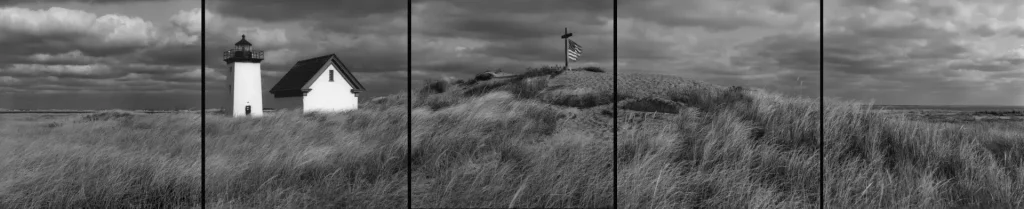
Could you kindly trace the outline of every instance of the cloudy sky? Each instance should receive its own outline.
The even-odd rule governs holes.
[[[1024,39],[1024,4],[1018,0],[939,0],[917,1],[881,0],[825,0],[825,76],[825,96],[852,100],[873,101],[877,104],[985,105],[1024,105]]]
[[[222,57],[222,52],[231,49],[244,33],[254,47],[265,51],[265,58],[262,63],[264,103],[266,107],[276,107],[272,95],[268,92],[297,61],[333,53],[337,55],[368,90],[360,95],[361,100],[403,92],[407,88],[408,58],[408,3],[404,0],[322,0],[318,1],[240,0],[206,1],[206,62],[207,108],[219,108],[227,102],[226,80],[227,66]]]
[[[152,1],[55,1],[0,1],[0,87],[0,108],[15,109],[167,109],[198,108],[200,104],[200,11],[200,0]]]
[[[820,41],[820,5],[816,1],[798,0],[632,0],[627,3],[619,1],[618,14],[618,67],[620,75],[626,73],[639,73],[671,75],[723,85],[732,85],[762,88],[791,95],[810,97],[820,97]]]
[[[425,79],[442,79],[446,77],[465,79],[484,71],[501,69],[505,72],[522,72],[528,67],[536,67],[548,65],[564,65],[564,41],[560,38],[567,26],[574,35],[572,39],[583,47],[583,54],[578,62],[570,63],[571,66],[597,66],[611,71],[613,51],[613,6],[611,0],[561,0],[557,1],[535,0],[494,1],[458,0],[414,0],[412,7],[412,65],[413,87],[419,87]]]

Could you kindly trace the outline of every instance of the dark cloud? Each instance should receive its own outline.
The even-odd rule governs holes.
[[[486,55],[498,55],[498,57],[525,62],[529,63],[551,61],[555,58],[563,57],[564,43],[561,39],[548,37],[542,38],[524,39],[520,41],[512,42],[495,42],[480,48],[467,50],[466,53]],[[596,60],[609,60],[612,58],[610,53],[602,53],[598,50],[592,50],[595,52],[591,54],[589,48],[602,49],[610,48],[595,44],[585,42],[579,44],[589,44],[584,47],[584,52],[589,59]],[[603,40],[607,42],[611,41]]]
[[[481,15],[473,18],[453,18],[452,20],[438,21],[440,24],[435,27],[429,27],[435,30],[426,30],[426,35],[453,37],[493,38],[498,39],[524,39],[548,36],[552,34],[557,34],[557,27],[547,27],[549,28],[538,27],[529,21],[518,20],[505,16],[494,15],[486,16]]]
[[[1003,75],[1017,75],[1024,67],[1024,53],[1013,53],[1023,49],[1013,47],[1024,43],[1017,40],[1019,27],[1013,22],[1019,14],[1015,11],[1022,2],[993,0],[986,1],[903,2],[897,1],[865,1],[845,0],[836,5],[827,3],[826,17],[824,62],[825,72],[825,92],[826,96],[888,104],[930,104],[945,105],[954,104],[1017,105],[1024,104],[1024,97],[1019,94],[1024,78]]]
[[[112,78],[125,75],[125,72],[116,71],[107,65],[101,64],[79,65],[58,65],[36,64],[9,64],[11,65],[4,66],[2,71],[0,71],[0,75],[6,75],[21,78],[47,76],[55,76],[63,78]]]
[[[745,45],[739,46],[741,53],[730,58],[734,65],[755,67],[770,66],[776,66],[783,69],[787,69],[811,72],[816,73],[820,71],[821,59],[820,38],[812,35],[804,34],[783,34],[779,35],[765,37],[755,42]]]
[[[494,1],[458,0],[414,0],[412,4],[433,4],[438,3],[450,5],[457,5],[457,8],[472,10],[479,13],[495,13],[518,14],[530,13],[535,14],[566,13],[574,13],[578,12],[593,13],[597,13],[611,15],[613,7],[610,1],[596,0],[561,0],[557,1],[541,0]]]
[[[172,65],[196,65],[197,63],[201,63],[202,56],[198,55],[200,51],[196,45],[180,45],[174,46],[141,50],[137,53],[127,57],[134,59],[136,62],[149,64]]]
[[[20,34],[17,32],[6,31],[0,30],[0,46],[7,50],[0,53],[9,54],[39,53],[50,54],[64,53],[76,50],[92,56],[106,56],[117,55],[134,52],[145,46],[111,45],[98,44],[101,43],[92,37],[87,38],[80,34]]]
[[[118,3],[135,2],[150,1],[154,2],[165,1],[169,0],[0,0],[0,5],[9,5],[23,3],[62,3],[73,2],[77,3],[98,4],[105,4]]]
[[[413,80],[438,79],[445,76],[463,78],[483,71],[500,69],[509,72],[518,72],[530,67],[537,67],[545,65],[564,65],[564,41],[560,37],[567,27],[574,35],[573,40],[583,46],[583,55],[578,62],[570,64],[577,66],[595,66],[610,69],[612,58],[612,1],[573,0],[563,1],[445,1],[413,1],[413,70],[422,73],[413,75]]]
[[[497,40],[534,39],[561,35],[565,27],[570,27],[573,32],[580,34],[597,34],[607,30],[604,19],[611,19],[611,2],[578,0],[572,1],[535,1],[509,1],[493,2],[467,1],[418,1],[417,4],[423,9],[415,11],[414,18],[419,20],[421,24],[414,25],[414,30],[428,36],[441,37],[453,37]]]
[[[1022,66],[1024,68],[1024,59],[1020,58],[993,58],[991,59],[977,59],[961,60],[955,61],[949,65],[949,69],[956,70],[975,70],[989,72],[1016,71],[1020,71]]]
[[[82,92],[64,93],[46,93],[30,92],[22,94],[0,94],[0,104],[2,108],[17,109],[155,109],[159,110],[174,109],[193,109],[199,106],[200,93],[177,93],[155,92],[138,93],[134,92],[127,93],[119,92],[81,93]],[[72,103],[74,106],[67,105]]]
[[[53,6],[34,9],[17,6],[0,8],[0,49],[0,85],[6,97],[22,100],[16,103],[3,104],[0,108],[41,109],[95,109],[126,108],[149,109],[188,107],[197,109],[200,97],[196,96],[189,100],[176,100],[158,99],[151,102],[137,102],[130,104],[109,103],[143,95],[176,97],[183,95],[194,95],[200,91],[199,60],[200,46],[197,38],[199,21],[198,8],[182,10],[175,14],[157,19],[144,19],[139,17],[116,14],[97,13],[75,8],[83,4],[72,4],[67,8],[59,6],[68,2],[52,1]],[[94,9],[110,7],[111,1],[76,1],[80,3],[98,3],[84,8]],[[79,102],[57,102],[63,99],[58,97],[79,98]],[[155,6],[160,6],[161,2],[149,2]],[[76,94],[93,96],[67,96]]]
[[[660,0],[643,0],[620,5],[618,37],[619,72],[663,74],[718,84],[764,88],[773,91],[802,96],[815,97],[820,95],[821,56],[819,26],[820,11],[816,2],[789,0],[746,1],[728,0],[696,0],[682,1]]]
[[[223,1],[213,2],[213,9],[218,13],[242,18],[272,22],[279,21],[321,19],[355,19],[381,13],[405,13],[408,7],[406,1],[400,0],[316,0],[290,1],[264,0],[225,0]]]
[[[739,18],[721,19],[713,17],[708,17],[700,15],[689,15],[684,13],[674,16],[668,16],[656,15],[658,12],[646,12],[642,13],[637,13],[637,18],[651,20],[664,25],[677,26],[695,26],[702,27],[708,30],[716,31],[729,30],[734,30],[742,27],[751,26],[758,26],[766,23],[756,19],[746,18]]]
[[[811,2],[799,0],[767,0],[756,2],[737,0],[689,0],[685,1],[663,0],[640,0],[620,5],[620,11],[625,11],[620,14],[619,18],[628,18],[651,22],[670,27],[696,27],[711,31],[725,31],[734,30],[745,27],[761,27],[778,26],[780,20],[774,18],[776,13],[789,14],[797,13],[802,7],[817,6]]]
[[[671,55],[670,48],[673,44],[660,41],[647,39],[624,39],[622,40],[618,40],[618,45],[617,49],[618,53],[627,56],[631,59],[640,60],[666,60],[676,58]]]

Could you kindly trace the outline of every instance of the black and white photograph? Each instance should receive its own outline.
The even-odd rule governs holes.
[[[412,208],[609,208],[614,207],[612,125],[613,0],[565,0],[553,1],[531,0],[514,1],[428,0],[412,2],[412,98],[412,165],[411,170]]]
[[[819,167],[820,123],[820,26],[820,5],[817,1],[797,0],[747,1],[693,0],[639,0],[635,1],[619,1],[617,40],[617,128],[617,208],[818,208],[820,201]]]
[[[205,125],[206,207],[215,208],[403,208],[407,206],[408,166],[407,162],[408,122],[407,106],[408,2],[400,0],[275,1],[206,0],[205,21],[206,120]]]
[[[824,190],[826,197],[825,208],[1024,208],[1024,1],[1009,0],[875,1],[825,0],[824,39],[825,150]]]
[[[0,208],[195,208],[201,206],[201,137],[200,133],[201,83],[201,0],[151,1],[54,1],[0,1]]]
[[[1024,0],[0,0],[0,208],[626,208],[1024,208]]]

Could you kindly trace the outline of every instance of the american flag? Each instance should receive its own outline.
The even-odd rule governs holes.
[[[570,39],[569,38],[568,43],[567,54],[569,59],[575,62],[582,53],[582,46],[581,46],[575,42]]]

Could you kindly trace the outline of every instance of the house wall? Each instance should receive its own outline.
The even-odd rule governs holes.
[[[296,97],[288,97],[274,98],[276,107],[278,109],[293,109],[291,110],[297,109],[302,110],[303,106],[303,97],[299,96],[294,96]]]
[[[331,65],[321,74],[314,80],[310,88],[311,89],[303,99],[303,112],[314,111],[333,112],[357,109],[358,98],[355,94],[351,92],[352,88],[334,65]],[[334,81],[330,83],[329,78],[330,74],[329,71],[334,71]]]
[[[262,116],[263,112],[263,106],[260,67],[260,63],[238,62],[232,63],[229,82],[232,83],[230,96],[232,100],[228,112],[233,116],[245,116],[245,106],[248,105],[251,107],[251,116]]]

